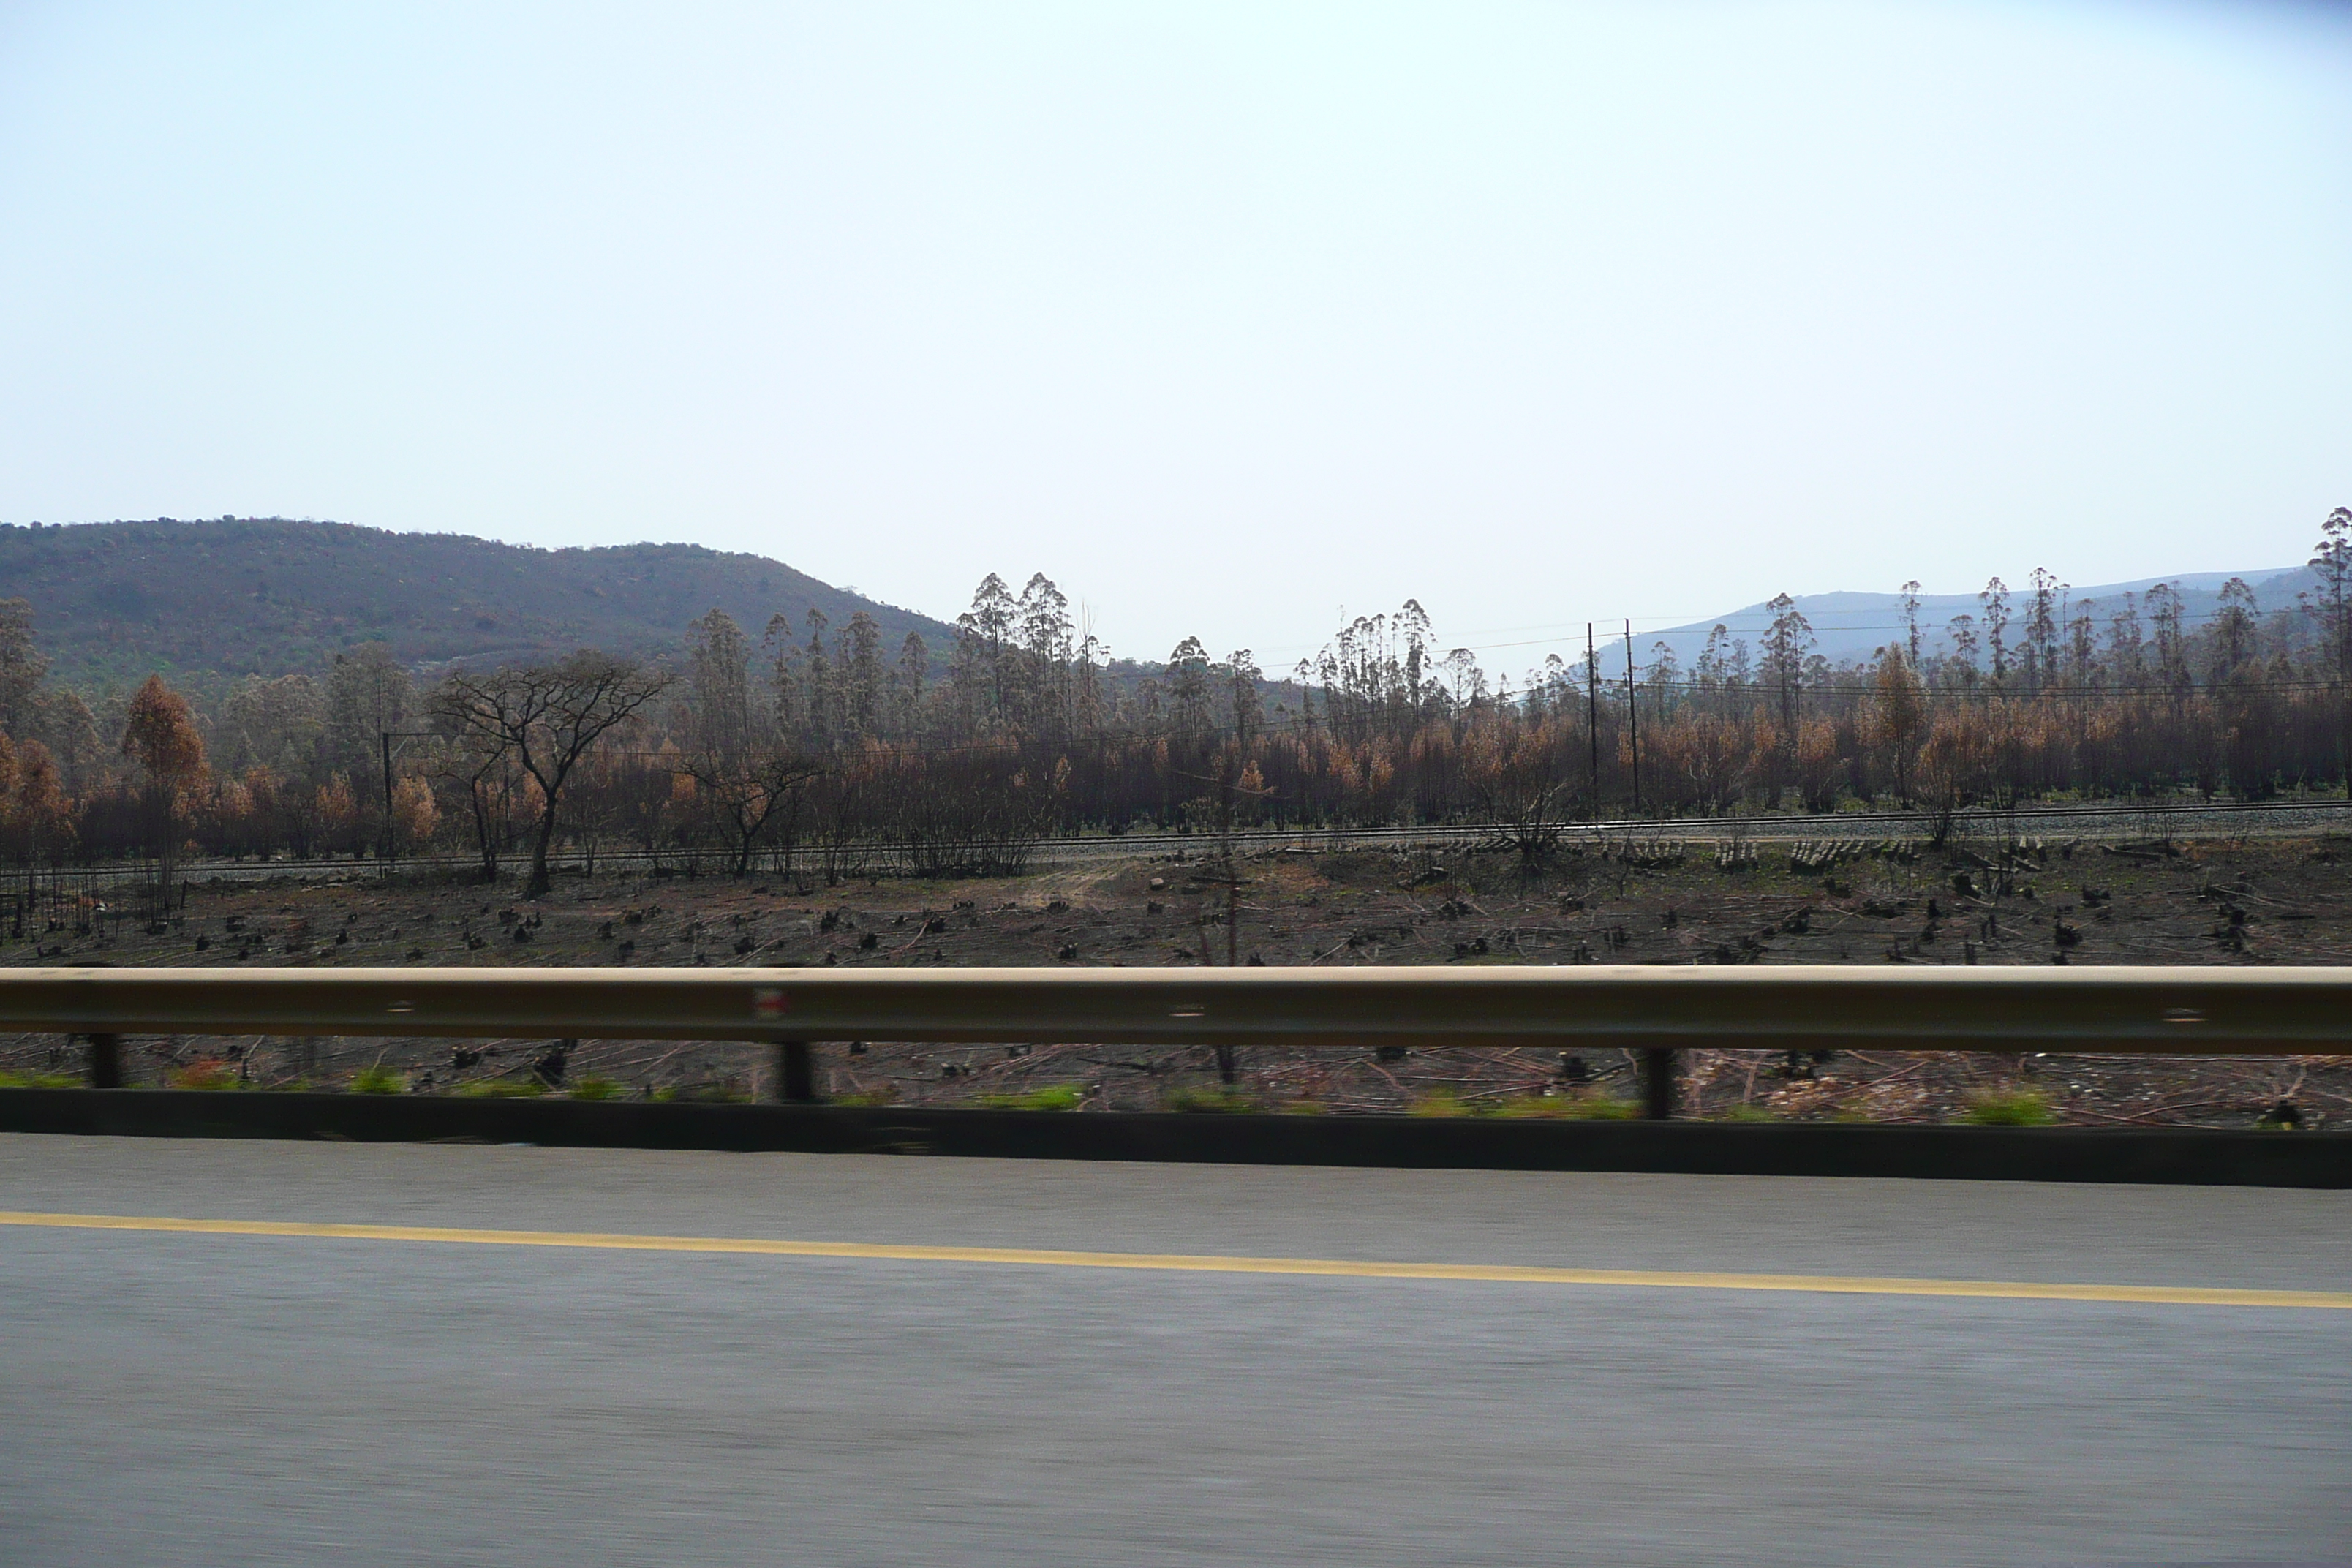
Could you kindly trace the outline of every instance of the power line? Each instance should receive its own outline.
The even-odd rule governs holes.
[[[1871,632],[1909,633],[1909,623],[1850,623],[1825,619],[1818,626],[1807,623],[1817,637],[1824,633]],[[1675,626],[1659,628],[1659,632],[1687,637],[1710,637],[1717,626],[1738,640],[1745,640],[1749,634],[1759,637],[1770,631],[1769,625],[1731,628],[1729,616],[1716,622],[1704,632]],[[1559,646],[1560,637],[1545,637],[1509,642],[1462,645],[1472,652],[1486,652],[1512,647]],[[1923,638],[1936,647],[1948,642],[1950,619],[1938,624],[1922,620],[1920,629]],[[2183,613],[2179,618],[2183,626],[2208,625],[2221,618],[2230,612],[2217,610],[2210,612]],[[2255,613],[2256,626],[2305,613],[2299,608]],[[2020,638],[2016,646],[2027,646],[2026,639]],[[1974,623],[1980,627],[1985,624],[1979,620]]]
[[[1034,758],[1050,752],[1186,740],[1223,745],[1230,737],[1223,729],[1192,731],[1169,728],[1103,730],[1082,735],[1049,736],[1032,733],[925,743],[873,736],[887,760],[990,754],[1024,754]],[[1962,689],[1927,686],[1923,692],[1930,707],[1941,704],[2029,703],[2044,699],[2162,701],[2178,696],[2210,697],[2216,693],[2210,685],[2108,687],[2045,685],[2032,690],[2003,689],[1988,683]],[[1635,682],[1636,692],[1679,696],[1689,708],[1709,703],[1761,704],[1773,696],[1775,689],[1751,682],[1708,684],[1695,680],[1662,681],[1653,678]],[[601,759],[655,762],[677,773],[689,773],[696,756],[683,750],[633,748],[600,750],[591,754]],[[1292,715],[1256,721],[1260,732],[1298,735],[1355,728],[1348,721]],[[835,745],[804,748],[755,748],[738,752],[733,761],[748,763],[798,758],[844,760]],[[2265,680],[2247,689],[2252,693],[2344,690],[2343,682],[2322,679]],[[1589,673],[1588,725],[1597,743],[1600,700],[1606,689],[1612,714],[1623,711],[1612,684],[1598,681],[1597,669]],[[1881,695],[1875,684],[1797,684],[1791,689],[1808,696],[1862,698]],[[1367,699],[1365,717],[1376,724],[1385,702]],[[1475,702],[1439,716],[1449,720],[1466,716],[1477,707]],[[1488,711],[1506,710],[1504,704],[1489,700]],[[1507,710],[1517,710],[1523,695],[1513,700]],[[851,742],[848,760],[854,761],[856,742]],[[1597,750],[1591,766],[1598,772]]]

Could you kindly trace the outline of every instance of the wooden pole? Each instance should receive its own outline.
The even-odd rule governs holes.
[[[1600,816],[1600,803],[1598,786],[1598,769],[1599,754],[1597,720],[1597,658],[1593,625],[1588,622],[1588,731],[1590,745],[1591,798],[1593,819],[1597,823]]]
[[[384,876],[389,879],[396,849],[394,839],[394,815],[391,733],[380,731],[382,763],[382,790],[383,815],[382,843]]]

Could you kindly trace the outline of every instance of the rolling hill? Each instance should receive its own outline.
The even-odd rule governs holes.
[[[2258,611],[2266,616],[2296,607],[2297,595],[2314,588],[2316,578],[2308,567],[2276,567],[2233,573],[2198,573],[2069,589],[2066,599],[2073,611],[2090,602],[2100,636],[2105,635],[2107,616],[2123,606],[2127,595],[2137,601],[2159,582],[2168,584],[2181,596],[2184,624],[2193,632],[2210,622],[2217,611],[2221,588],[2233,576],[2242,577],[2253,593]],[[1834,592],[1791,596],[1816,636],[1816,650],[1834,662],[1869,659],[1879,647],[1900,641],[1906,635],[1900,594]],[[1769,605],[1759,603],[1686,625],[1635,635],[1642,664],[1648,664],[1654,644],[1666,644],[1685,668],[1700,653],[1714,626],[1723,625],[1732,637],[1757,646],[1776,617]],[[1948,624],[1958,614],[1978,615],[1981,607],[1976,595],[1921,595],[1918,612],[1925,652],[1931,655],[1948,648]],[[2021,631],[2031,600],[2030,589],[2011,584],[2010,604]]]
[[[236,677],[319,670],[339,649],[377,638],[421,673],[457,660],[495,662],[539,659],[585,647],[654,655],[680,646],[687,623],[715,606],[728,610],[756,639],[775,612],[800,622],[814,607],[839,627],[862,608],[878,622],[890,655],[911,630],[941,654],[953,630],[942,622],[842,591],[769,558],[676,543],[546,550],[451,534],[404,533],[331,522],[226,518],[198,521],[163,520],[47,527],[0,526],[0,597],[22,596],[33,605],[37,638],[58,679],[80,686],[114,686],[156,670],[194,691],[219,688]]]

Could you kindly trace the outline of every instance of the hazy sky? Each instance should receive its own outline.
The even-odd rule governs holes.
[[[2329,508],[2352,501],[2352,11],[2250,4],[1844,5],[1026,5],[246,6],[0,2],[0,520],[282,514],[555,544],[682,539],[763,552],[887,600],[951,616],[983,573],[1053,575],[1121,654],[1159,658],[1187,631],[1284,668],[1350,616],[1420,597],[1444,637],[1516,671],[1590,617],[1682,621],[1785,590],[1968,588],[2044,564],[2075,584],[2301,561]]]

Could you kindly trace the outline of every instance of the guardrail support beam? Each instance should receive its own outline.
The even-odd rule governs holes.
[[[120,1036],[109,1033],[89,1035],[89,1075],[93,1089],[121,1089],[123,1085]]]
[[[1643,1052],[1643,1061],[1646,1114],[1649,1120],[1662,1121],[1674,1119],[1678,1100],[1677,1053],[1674,1047],[1645,1047]]]
[[[782,1041],[776,1045],[776,1070],[777,1096],[782,1101],[799,1103],[814,1102],[819,1098],[815,1087],[813,1045],[804,1041]]]

